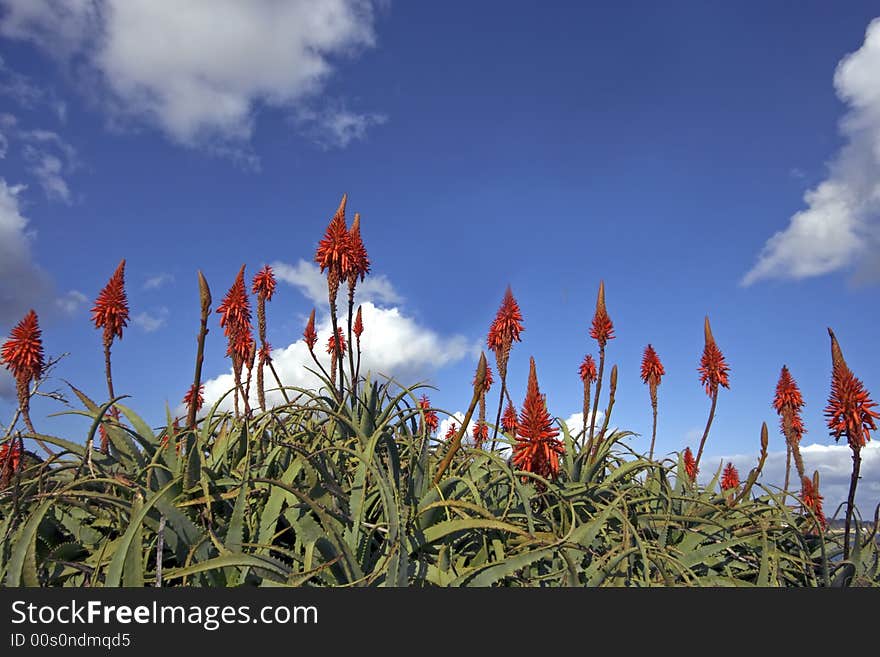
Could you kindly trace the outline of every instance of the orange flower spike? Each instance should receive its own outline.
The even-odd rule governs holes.
[[[9,340],[4,343],[0,352],[0,358],[18,382],[26,385],[32,381],[39,379],[43,371],[44,365],[44,359],[41,332],[38,323],[38,318],[34,310],[30,310],[25,316],[11,331]]]
[[[362,311],[361,306],[358,306],[355,319],[352,330],[354,334],[359,341],[364,330],[364,327],[362,317]]]
[[[508,351],[514,341],[521,341],[520,333],[524,331],[522,314],[509,285],[495,318],[491,324],[487,339],[488,348],[497,351]]]
[[[593,383],[597,381],[597,373],[596,364],[591,354],[587,354],[581,364],[580,364],[578,372],[581,379],[584,383],[588,382]]]
[[[425,421],[425,425],[430,433],[435,432],[439,426],[439,420],[436,411],[431,410],[431,404],[429,398],[423,394],[418,403],[419,408],[423,411]]]
[[[475,447],[479,449],[483,446],[481,445],[488,440],[488,426],[485,422],[479,421],[474,425],[473,434],[473,439]]]
[[[601,348],[604,348],[609,340],[614,338],[613,328],[613,324],[607,312],[605,301],[604,281],[600,281],[596,307],[590,330],[590,336],[598,342]]]
[[[271,266],[265,265],[255,276],[253,280],[252,289],[253,294],[263,298],[267,301],[271,300],[276,288],[276,280]]]
[[[692,452],[689,446],[684,450],[683,459],[686,475],[690,478],[691,481],[695,481],[699,470]]]
[[[707,315],[704,322],[705,344],[698,371],[701,376],[701,382],[705,387],[706,393],[711,396],[717,390],[719,385],[729,389],[729,368],[722,353],[715,343]]]
[[[782,429],[785,433],[785,417],[787,413],[795,442],[799,442],[806,431],[799,410],[805,405],[801,392],[786,366],[783,366],[777,385],[773,405],[779,415]]]
[[[732,463],[728,462],[728,463],[724,470],[721,481],[721,486],[722,490],[737,489],[740,484],[740,480],[738,471]]]
[[[456,434],[458,430],[456,422],[451,422],[444,437],[445,440],[451,440]]]
[[[815,482],[806,476],[802,478],[802,484],[801,499],[805,508],[811,510],[818,520],[823,530],[827,528],[827,520],[823,510],[823,497],[819,493],[818,487]]]
[[[228,337],[240,331],[251,331],[251,312],[244,279],[245,265],[242,265],[237,277],[221,303],[216,309],[216,313],[221,314],[220,324],[224,329],[224,334]]]
[[[831,435],[838,441],[845,434],[852,449],[859,449],[866,446],[866,441],[870,440],[870,431],[878,430],[875,421],[880,415],[871,409],[877,406],[871,399],[863,384],[844,363],[834,368],[830,397],[825,412]]]
[[[360,229],[360,214],[356,213],[351,227],[348,234],[351,264],[348,276],[352,280],[358,277],[363,281],[366,275],[370,270],[370,261],[366,250],[362,240]]]
[[[508,401],[508,404],[504,412],[501,423],[503,430],[509,433],[515,433],[517,428],[518,422],[517,412],[512,402]]]
[[[660,385],[662,376],[665,375],[665,370],[656,352],[653,348],[651,344],[648,344],[644,351],[641,366],[641,377],[644,383],[651,385]]]
[[[546,406],[545,396],[540,393],[537,378],[534,358],[531,358],[527,392],[521,411],[517,431],[517,441],[514,446],[513,464],[520,469],[538,474],[546,478],[555,478],[559,472],[558,455],[565,453],[562,443],[557,437],[560,431],[553,427],[552,420]]]
[[[204,384],[200,385],[197,394],[194,395],[195,389],[195,385],[193,384],[183,398],[183,403],[188,407],[192,405],[195,401],[196,411],[201,410],[204,403],[204,399],[203,395],[204,389]]]
[[[0,445],[0,471],[18,472],[20,468],[22,453],[22,447],[20,441],[13,438]]]
[[[340,205],[330,222],[323,237],[320,241],[315,256],[315,261],[319,266],[322,273],[327,269],[330,276],[335,276],[338,281],[347,277],[352,267],[350,239],[345,219],[345,208],[347,200],[347,195],[343,195]]]
[[[337,327],[337,338],[339,342],[339,349],[340,353],[345,354],[346,352],[346,345],[343,332],[341,327]],[[328,354],[334,354],[336,350],[336,341],[332,334],[328,339],[327,347],[326,350]]]
[[[483,391],[484,394],[489,392],[494,381],[492,373],[491,367],[487,365],[486,368]],[[476,385],[477,381],[476,375],[471,385]]]
[[[107,284],[100,292],[91,311],[96,328],[104,328],[104,344],[112,342],[114,335],[122,340],[123,328],[127,326],[127,322],[129,315],[128,301],[124,287],[124,277],[125,259],[122,259]]]
[[[318,340],[317,334],[315,328],[315,309],[312,309],[310,316],[303,334],[304,339],[310,351],[312,352]]]

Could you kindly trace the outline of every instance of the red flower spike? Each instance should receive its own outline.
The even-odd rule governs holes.
[[[587,354],[579,367],[579,375],[584,384],[588,381],[593,384],[597,379],[597,367],[592,355]]]
[[[444,437],[445,440],[451,440],[456,434],[458,430],[456,422],[451,422]]]
[[[592,338],[597,340],[601,348],[604,348],[609,340],[614,338],[613,328],[613,324],[607,312],[605,301],[604,281],[600,281],[596,307],[589,334]]]
[[[438,429],[439,425],[439,420],[436,411],[431,410],[431,404],[429,398],[424,394],[420,399],[418,405],[424,414],[425,425],[430,433],[432,433]]]
[[[477,449],[481,449],[484,442],[488,441],[488,426],[485,422],[479,421],[474,425],[473,434],[473,438],[474,444]]]
[[[337,338],[339,342],[339,349],[341,354],[346,354],[346,345],[342,327],[337,327]],[[328,354],[334,354],[336,349],[336,341],[332,334],[328,339],[327,347],[326,350]]]
[[[833,368],[831,392],[825,413],[831,434],[837,442],[845,434],[852,449],[856,450],[866,446],[866,441],[870,440],[870,431],[878,430],[875,421],[880,415],[871,409],[877,406],[871,399],[861,380],[854,375],[844,361]]]
[[[125,259],[122,259],[107,284],[100,292],[91,311],[96,328],[104,328],[104,341],[109,344],[115,336],[122,339],[123,329],[127,324],[129,313],[128,302],[124,287],[124,275]]]
[[[40,377],[43,371],[44,363],[43,349],[37,315],[34,310],[30,310],[25,316],[11,331],[9,340],[4,343],[0,352],[0,358],[6,367],[19,383],[26,385]]]
[[[349,272],[349,276],[352,280],[359,276],[362,282],[366,275],[370,270],[370,263],[368,255],[363,243],[360,231],[360,214],[356,213],[351,227],[348,233],[351,263],[351,267]]]
[[[203,395],[204,389],[204,384],[200,385],[196,394],[194,396],[195,386],[193,383],[183,398],[183,404],[190,407],[195,399],[195,406],[197,411],[201,410],[204,403],[204,399]]]
[[[497,352],[508,350],[514,341],[521,341],[520,334],[524,329],[522,324],[523,318],[519,307],[513,295],[510,287],[508,286],[501,304],[495,318],[491,324],[487,339],[487,347]]]
[[[276,280],[271,266],[265,265],[255,276],[253,280],[252,289],[253,294],[263,297],[267,301],[271,300],[276,287]]]
[[[323,237],[319,243],[314,260],[319,266],[322,273],[327,270],[339,280],[346,279],[353,265],[351,254],[350,239],[345,219],[345,210],[347,195],[343,195],[340,205],[330,222]]]
[[[362,317],[362,311],[361,306],[358,306],[355,319],[352,330],[357,339],[360,340],[362,334],[364,330],[364,327]]]
[[[267,343],[260,347],[258,354],[259,363],[261,366],[271,362],[271,345]]]
[[[693,454],[689,446],[687,446],[683,454],[683,460],[686,474],[690,479],[690,480],[694,482],[699,471]]]
[[[565,453],[563,444],[557,437],[560,431],[553,427],[551,418],[546,406],[545,396],[540,393],[537,378],[534,358],[531,358],[527,392],[521,411],[517,431],[517,441],[513,449],[513,465],[519,469],[537,474],[545,478],[555,479],[559,472],[559,456]]]
[[[483,389],[484,394],[489,392],[493,381],[493,377],[491,367],[487,365]],[[476,385],[476,375],[471,385]]]
[[[644,351],[641,366],[641,377],[644,383],[651,385],[660,385],[662,377],[666,372],[656,352],[653,348],[651,344],[648,344]]]
[[[799,410],[805,405],[801,392],[786,366],[783,366],[777,385],[773,403],[773,407],[780,416],[780,422],[783,433],[785,433],[786,415],[790,424],[794,441],[799,442],[806,431]]]
[[[701,376],[700,381],[705,387],[706,393],[710,396],[716,392],[719,385],[729,389],[729,367],[726,363],[723,354],[717,346],[712,335],[708,315],[704,323],[705,344],[698,371]]]
[[[7,472],[11,473],[18,472],[21,464],[22,448],[20,441],[14,438],[0,444],[0,472]]]
[[[721,481],[721,486],[722,490],[737,489],[740,484],[740,480],[738,471],[732,463],[728,462],[728,463],[724,470]]]
[[[317,334],[315,328],[315,309],[312,309],[310,316],[303,334],[304,339],[310,351],[313,350],[318,340]]]
[[[512,402],[509,401],[502,417],[501,424],[504,431],[510,433],[515,433],[518,425],[517,411]]]
[[[221,314],[220,324],[224,331],[224,335],[233,337],[240,332],[251,332],[251,311],[244,279],[245,265],[242,266],[236,278],[220,305],[216,308],[216,313]]]
[[[811,510],[818,520],[823,530],[827,528],[827,520],[823,511],[823,496],[819,495],[818,487],[814,486],[814,482],[807,477],[803,477],[802,482],[802,486],[801,497],[804,507]]]

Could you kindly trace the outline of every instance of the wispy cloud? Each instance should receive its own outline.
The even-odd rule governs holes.
[[[164,327],[167,323],[170,313],[168,307],[161,307],[152,313],[145,311],[135,315],[132,319],[133,323],[141,328],[147,333],[152,333]]]
[[[375,113],[358,113],[343,109],[330,109],[322,111],[316,111],[302,107],[296,114],[295,121],[300,130],[325,149],[336,148],[344,148],[355,141],[361,141],[365,139],[370,128],[384,124],[388,119],[387,115]]]
[[[746,286],[765,279],[803,279],[841,270],[856,270],[856,276],[865,279],[870,272],[880,272],[880,146],[880,47],[880,19],[876,19],[868,26],[863,46],[839,61],[834,77],[834,85],[839,98],[849,106],[839,126],[847,142],[831,161],[828,176],[815,187],[806,192],[804,198],[807,208],[790,217],[789,226],[769,238],[760,253],[756,263],[740,282]]]
[[[55,298],[55,304],[61,311],[67,315],[72,315],[88,303],[88,298],[82,293],[76,290],[70,290],[65,295]]]
[[[374,3],[369,0],[328,0],[321,2],[241,2],[237,0],[180,3],[174,0],[96,0],[72,3],[53,0],[2,0],[6,13],[0,27],[0,36],[31,41],[65,63],[75,61],[91,81],[89,91],[117,125],[130,119],[154,125],[177,143],[215,148],[218,142],[237,145],[247,141],[253,132],[258,109],[265,106],[290,110],[317,98],[335,69],[331,59],[342,54],[350,57],[375,44]],[[366,130],[369,115],[347,117],[340,115],[331,123],[339,141],[352,141]]]
[[[278,261],[271,263],[272,267],[278,280],[294,286],[309,299],[317,304],[325,304],[327,300],[327,286],[326,277],[316,264],[301,259],[294,265],[289,264]],[[400,304],[403,300],[386,276],[374,274],[357,285],[356,292],[357,300],[362,303],[370,301],[388,304]]]
[[[174,275],[167,273],[160,273],[160,274],[147,278],[142,287],[146,290],[156,290],[174,281]]]

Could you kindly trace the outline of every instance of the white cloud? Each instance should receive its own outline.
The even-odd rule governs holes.
[[[182,3],[175,0],[0,0],[7,11],[0,32],[4,36],[32,41],[66,63],[74,59],[87,66],[105,93],[105,107],[116,117],[135,117],[157,126],[177,143],[202,145],[218,139],[234,142],[246,141],[253,132],[256,115],[261,106],[292,109],[318,94],[333,71],[335,59],[375,45],[373,3],[368,0],[303,0],[295,3],[272,0],[192,0]],[[359,135],[357,121],[338,128],[349,140]]]
[[[741,281],[744,286],[763,279],[777,278],[798,279],[820,275],[854,266],[858,268],[857,276],[864,278],[868,273],[879,269],[880,218],[880,75],[880,19],[875,19],[868,25],[864,43],[857,51],[846,56],[839,62],[834,77],[834,84],[838,97],[849,106],[839,127],[847,142],[831,161],[827,178],[805,193],[806,209],[792,215],[788,227],[769,238],[759,255],[757,262]]]
[[[141,328],[148,333],[155,332],[166,325],[170,313],[167,307],[162,307],[152,314],[145,311],[140,313],[132,318],[133,323]]]
[[[5,113],[0,116],[0,128],[4,131],[0,136],[0,160],[6,156],[11,140],[18,143],[28,172],[34,176],[48,198],[70,204],[72,200],[71,189],[65,177],[75,170],[79,165],[75,148],[56,133],[45,129],[23,129],[15,116]]]
[[[326,275],[321,273],[319,268],[316,264],[301,259],[294,265],[276,261],[271,264],[277,279],[294,286],[306,297],[317,304],[327,304],[328,296]],[[377,302],[389,304],[401,303],[402,299],[386,276],[372,274],[363,281],[359,281],[356,290],[356,300],[362,303],[369,302]],[[342,289],[346,290],[343,294],[347,294],[347,285],[343,285]]]
[[[22,185],[10,186],[4,179],[0,178],[0,323],[5,325],[17,323],[37,300],[49,293],[51,286],[49,279],[43,271],[32,262],[30,245],[34,234],[28,230],[28,219],[22,215],[19,198],[20,193],[26,188]]]
[[[71,191],[63,176],[63,163],[57,156],[35,148],[29,144],[24,146],[23,153],[25,160],[28,164],[28,171],[34,175],[48,198],[70,204],[71,200]]]
[[[296,113],[295,122],[305,134],[309,135],[319,144],[325,148],[344,148],[354,141],[361,141],[365,139],[369,128],[386,123],[389,118],[383,114],[360,114],[344,109],[330,109],[320,112],[304,108]]]
[[[66,294],[55,299],[56,306],[64,313],[68,315],[73,315],[82,307],[87,304],[88,298],[82,293],[76,290],[69,290]]]
[[[462,336],[443,337],[406,316],[397,308],[384,309],[365,301],[362,306],[364,329],[361,343],[362,351],[361,375],[372,373],[374,379],[380,375],[392,376],[401,383],[423,379],[437,369],[465,358],[478,359],[479,347]],[[315,370],[315,365],[302,339],[284,348],[273,349],[271,356],[281,381],[287,386],[314,388],[318,381],[308,369]],[[205,401],[207,406],[218,399],[233,387],[233,377],[231,371],[205,382]],[[315,352],[325,369],[329,369],[329,356],[325,350],[331,330],[329,317],[325,317],[318,328],[318,341]],[[283,402],[279,392],[266,393],[269,404]],[[264,375],[267,389],[275,386],[273,377],[268,368]],[[232,407],[231,395],[224,400],[223,409]],[[256,408],[256,395],[252,394],[253,401]]]
[[[800,447],[807,476],[812,476],[813,471],[818,471],[820,476],[820,493],[824,498],[824,511],[830,519],[838,506],[846,502],[852,469],[852,453],[848,444],[805,444]],[[861,477],[857,488],[856,505],[864,518],[873,517],[874,508],[880,501],[880,440],[871,440],[861,452],[862,461],[860,471]],[[716,457],[703,456],[699,482],[706,484],[710,481],[720,462],[733,462],[740,474],[740,478],[744,481],[750,470],[757,465],[757,454]],[[782,488],[785,476],[786,452],[770,452],[758,482],[770,487]],[[792,460],[790,482],[790,488],[796,492],[801,489],[797,481],[797,473]],[[843,517],[842,512],[837,517]]]
[[[144,290],[153,290],[161,288],[161,287],[174,281],[174,276],[168,273],[160,273],[160,274],[147,278],[143,286]]]

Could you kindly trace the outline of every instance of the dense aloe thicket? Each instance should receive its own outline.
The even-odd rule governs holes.
[[[479,358],[468,413],[443,436],[437,435],[439,415],[419,388],[361,373],[361,336],[365,330],[360,308],[354,313],[355,286],[370,269],[357,216],[350,230],[345,224],[345,197],[318,248],[316,261],[327,275],[332,333],[326,348],[331,364],[317,358],[314,310],[303,334],[318,385],[313,389],[283,387],[266,340],[266,306],[276,287],[269,266],[255,277],[259,346],[253,334],[243,268],[218,308],[236,385],[210,408],[202,408],[202,364],[212,300],[206,279],[199,273],[201,314],[194,380],[184,400],[187,413],[152,428],[113,391],[111,348],[128,320],[123,260],[96,301],[92,319],[102,330],[108,398],[99,402],[71,385],[90,428],[84,436],[62,438],[41,433],[30,419],[29,402],[46,374],[36,313],[30,311],[3,346],[2,361],[15,375],[19,396],[18,412],[0,444],[0,582],[8,586],[723,586],[880,586],[877,512],[863,523],[852,503],[858,479],[859,454],[878,416],[862,384],[849,369],[833,333],[829,429],[852,446],[854,466],[844,533],[826,527],[817,475],[806,477],[799,451],[802,397],[784,366],[775,403],[798,478],[788,491],[761,484],[768,446],[767,426],[756,427],[754,467],[743,480],[730,463],[703,486],[696,477],[721,387],[729,387],[728,367],[705,319],[706,344],[699,372],[712,405],[696,458],[688,447],[676,460],[653,458],[657,424],[657,389],[665,369],[649,344],[641,372],[651,394],[655,429],[647,457],[631,450],[627,432],[608,428],[616,393],[617,365],[605,381],[606,345],[615,337],[601,284],[590,335],[599,343],[598,367],[590,354],[579,368],[584,388],[584,426],[572,430],[549,415],[532,358],[526,397],[518,413],[506,383],[508,356],[522,329],[522,315],[509,289],[487,339],[501,387],[495,424],[485,415],[493,374],[484,354]],[[348,283],[347,323],[337,316],[336,295]],[[25,449],[32,442],[44,449],[45,458]],[[601,418],[597,412],[603,392],[607,402]],[[27,431],[15,431],[20,415]]]

